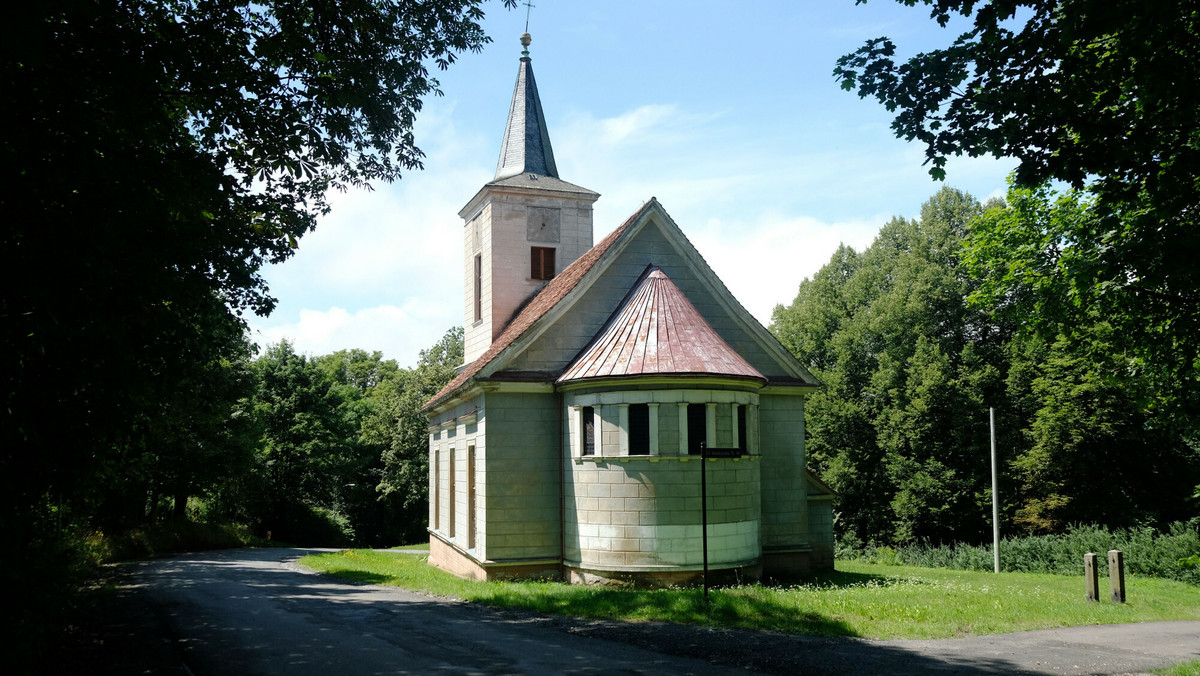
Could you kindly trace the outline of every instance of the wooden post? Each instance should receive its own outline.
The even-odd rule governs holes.
[[[1126,598],[1125,587],[1123,559],[1123,553],[1119,550],[1110,550],[1108,553],[1109,571],[1112,601],[1118,603],[1125,603]]]
[[[1098,592],[1099,587],[1098,576],[1098,571],[1096,563],[1097,554],[1093,553],[1086,553],[1084,559],[1086,595],[1086,600],[1090,602],[1098,601],[1099,597]]]

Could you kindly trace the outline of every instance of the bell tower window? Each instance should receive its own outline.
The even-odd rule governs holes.
[[[481,321],[482,317],[482,254],[476,254],[474,258],[473,302],[474,310],[473,314],[475,323]]]
[[[555,274],[555,249],[548,247],[539,247],[535,246],[531,248],[531,265],[530,278],[536,280],[549,280],[553,278]]]

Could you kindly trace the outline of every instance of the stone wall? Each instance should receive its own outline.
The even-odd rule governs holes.
[[[594,570],[648,571],[664,567],[693,567],[702,565],[700,458],[691,457],[659,457],[638,456],[617,458],[572,458],[568,463],[564,485],[565,566]],[[756,457],[736,459],[707,459],[709,562],[713,567],[731,567],[756,562],[759,556],[759,463]]]
[[[482,501],[481,521],[486,514],[486,557],[492,561],[556,557],[561,557],[560,506],[560,415],[557,396],[552,394],[491,392],[487,394],[488,438],[486,461],[486,499]]]
[[[518,309],[545,285],[547,281],[530,278],[530,247],[535,246],[555,248],[555,272],[558,273],[592,247],[592,196],[571,197],[564,193],[501,190],[488,187],[489,196],[476,213],[468,215],[464,225],[464,358],[468,364],[482,354],[513,317]],[[531,209],[547,210],[555,214],[553,233],[548,236],[530,233],[528,219]],[[477,323],[474,318],[474,258],[478,253],[482,259],[482,319]]]
[[[812,568],[814,572],[829,571],[834,570],[835,539],[834,541],[832,500],[831,496],[821,496],[810,500],[808,510],[808,517],[812,550]]]
[[[778,395],[761,395],[759,399],[759,429],[763,458],[762,508],[763,512],[763,545],[768,548],[795,547],[809,544],[809,529],[804,428],[804,400],[801,396]]]

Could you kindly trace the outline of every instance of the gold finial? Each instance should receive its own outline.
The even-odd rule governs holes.
[[[525,0],[524,4],[527,8],[527,13],[525,25],[525,31],[521,36],[520,41],[524,48],[522,52],[522,58],[529,58],[529,52],[528,48],[531,41],[531,37],[528,31],[530,14],[532,9],[534,6],[530,0]]]

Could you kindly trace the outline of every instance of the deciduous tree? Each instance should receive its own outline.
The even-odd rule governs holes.
[[[944,178],[946,158],[954,155],[1013,157],[1020,161],[1014,177],[1018,187],[1031,189],[1053,179],[1090,192],[1094,200],[1093,218],[1076,222],[1038,254],[1050,263],[1046,272],[1062,280],[1060,294],[1030,317],[1052,342],[1060,323],[1088,324],[1088,316],[1105,316],[1118,330],[1114,347],[1135,353],[1178,378],[1197,380],[1200,369],[1200,233],[1200,86],[1200,9],[1190,0],[1142,2],[1135,0],[899,0],[905,4],[930,6],[932,18],[945,27],[957,14],[970,20],[970,27],[945,48],[897,59],[898,45],[884,36],[839,59],[835,73],[845,89],[876,98],[896,115],[892,126],[898,137],[923,143],[933,177]]]

